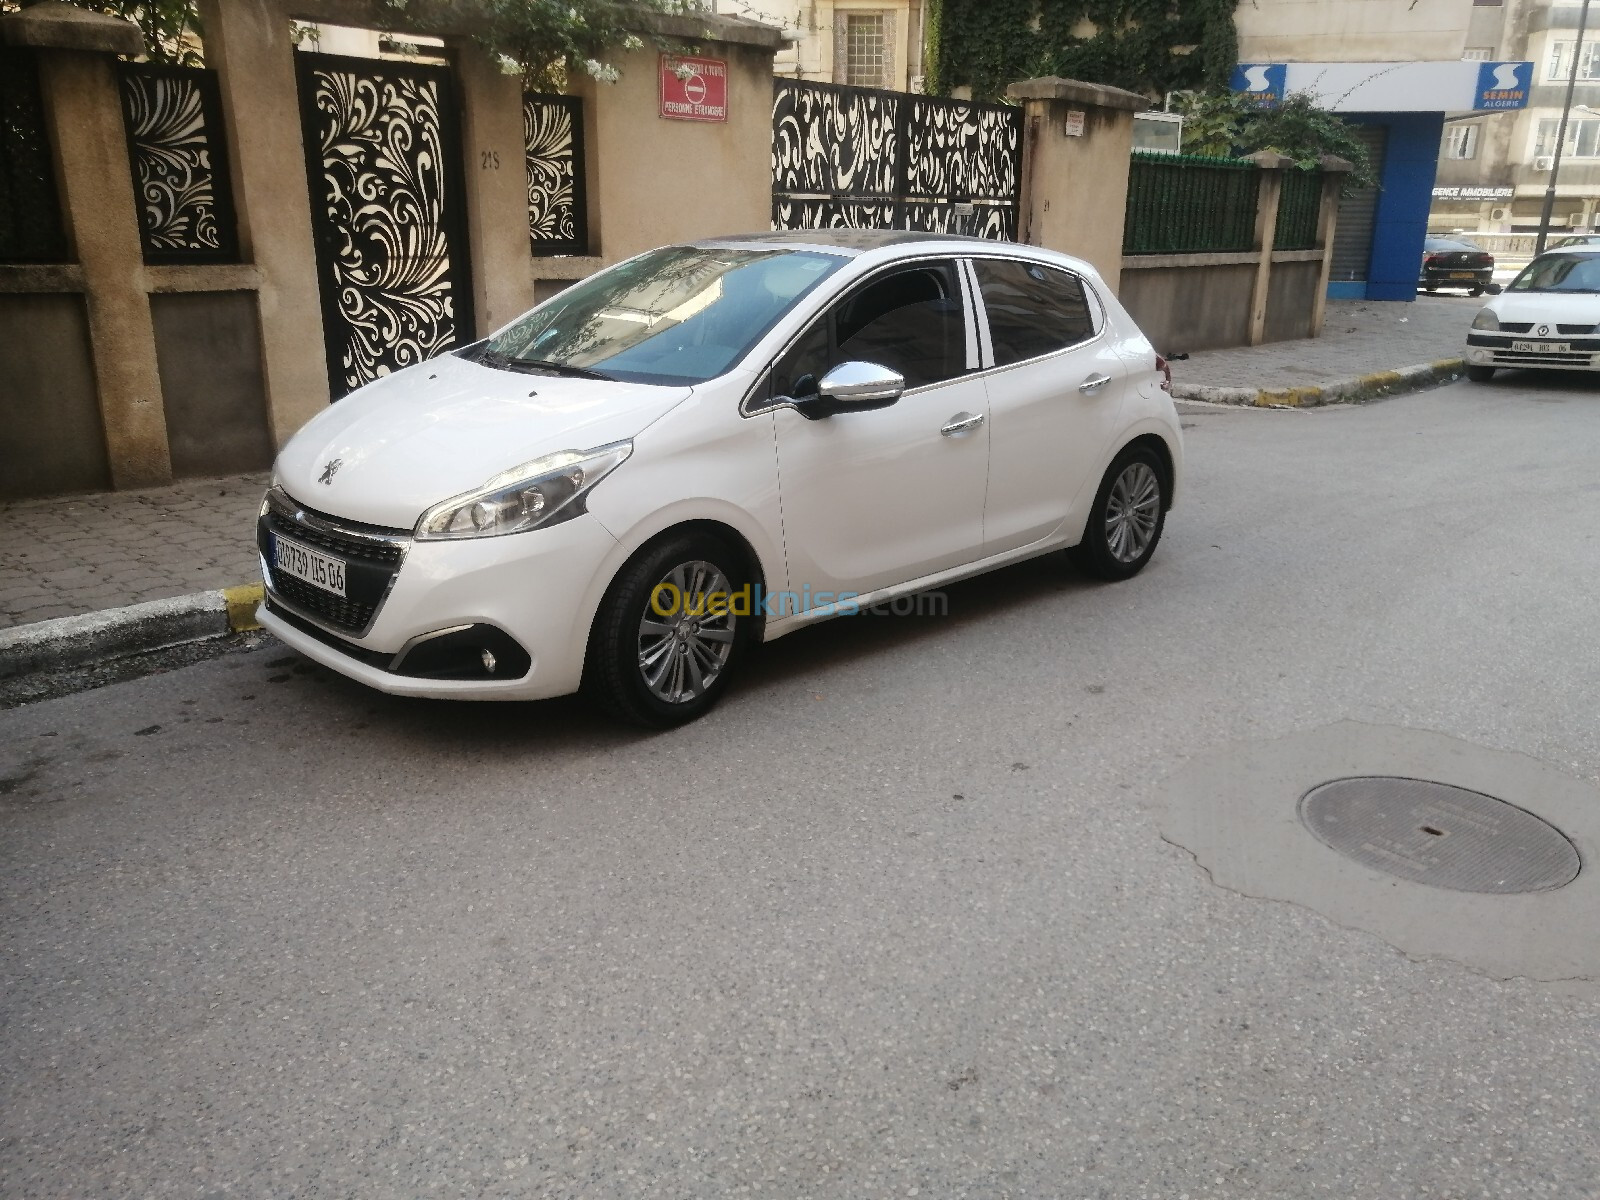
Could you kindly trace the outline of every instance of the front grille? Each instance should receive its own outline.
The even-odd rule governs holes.
[[[1529,367],[1544,366],[1591,366],[1594,355],[1584,352],[1532,352],[1495,349],[1493,356],[1495,365],[1512,367],[1517,366]]]
[[[1596,327],[1592,324],[1557,324],[1557,330],[1564,335],[1588,335],[1594,333]]]
[[[1530,322],[1517,322],[1501,321],[1499,324],[1499,330],[1504,332],[1515,333],[1530,333],[1534,325]]]
[[[398,572],[405,553],[407,531],[360,526],[299,507],[284,492],[270,493],[266,510],[258,522],[258,547],[267,566],[268,588],[285,606],[334,628],[359,637],[369,629]],[[273,539],[277,534],[316,547],[345,561],[346,596],[342,597],[276,569]]]

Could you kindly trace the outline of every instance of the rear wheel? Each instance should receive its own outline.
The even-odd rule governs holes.
[[[1481,287],[1475,287],[1469,290],[1469,295],[1474,298],[1479,297],[1483,294],[1484,289]]]
[[[1468,365],[1466,369],[1466,375],[1469,381],[1477,383],[1482,383],[1490,381],[1496,372],[1496,368],[1491,366]]]
[[[1127,579],[1140,572],[1152,556],[1163,530],[1167,500],[1162,463],[1150,447],[1135,445],[1118,456],[1105,475],[1086,524],[1082,541],[1067,554],[1082,571],[1109,582]]]
[[[750,623],[749,606],[734,601],[745,583],[742,557],[719,538],[696,532],[668,534],[633,558],[613,582],[593,625],[583,690],[600,707],[623,719],[648,727],[665,728],[682,724],[703,715],[721,695],[745,647]]]

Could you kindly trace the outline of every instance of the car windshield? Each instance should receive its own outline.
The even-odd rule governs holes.
[[[1600,255],[1588,254],[1547,254],[1530,263],[1510,285],[1509,290],[1524,292],[1600,292]]]
[[[479,360],[490,366],[659,384],[701,383],[726,372],[798,301],[847,261],[846,257],[819,252],[782,249],[719,249],[671,247],[654,251],[600,273],[558,295],[494,335],[478,352]]]

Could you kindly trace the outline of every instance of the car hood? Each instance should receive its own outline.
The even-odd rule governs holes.
[[[280,452],[275,468],[279,483],[299,504],[340,518],[394,528],[409,528],[435,503],[476,488],[496,474],[548,453],[570,449],[583,450],[632,437],[691,394],[692,389],[530,374],[488,368],[453,355],[445,355],[375,381],[330,406],[297,432]]]
[[[1487,303],[1486,307],[1502,321],[1542,323],[1587,324],[1600,323],[1600,295],[1589,293],[1528,292],[1523,293],[1504,292]]]

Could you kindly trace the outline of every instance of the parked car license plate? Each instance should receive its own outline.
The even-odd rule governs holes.
[[[1453,279],[1465,279],[1470,280],[1476,278],[1476,273],[1469,271],[1458,271],[1449,273],[1449,277]]]
[[[346,562],[278,534],[273,534],[274,564],[277,569],[342,598],[346,596]]]
[[[1570,342],[1553,342],[1512,340],[1511,349],[1515,351],[1538,353],[1563,353],[1570,352]]]

